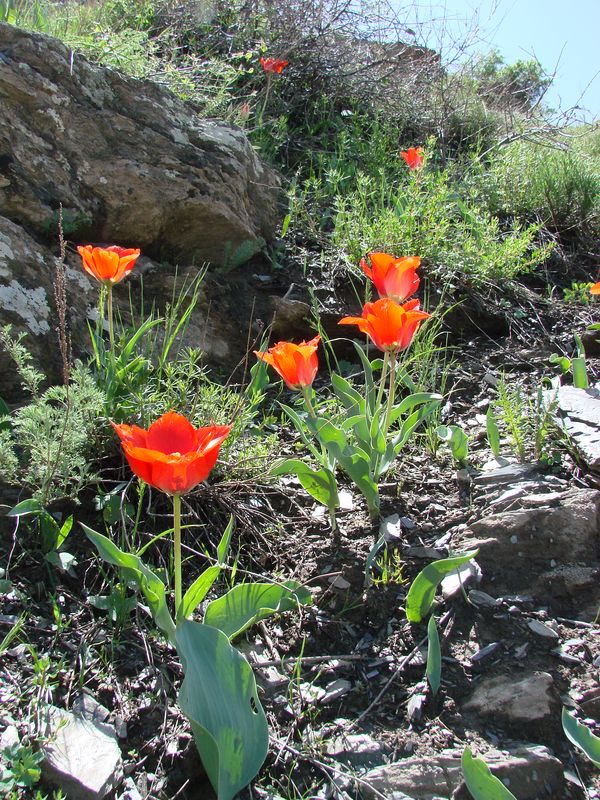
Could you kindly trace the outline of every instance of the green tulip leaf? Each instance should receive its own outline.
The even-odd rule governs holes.
[[[221,567],[217,565],[212,565],[205,570],[192,584],[187,590],[184,595],[178,613],[178,620],[188,618],[205,598],[221,571]]]
[[[290,580],[281,585],[266,583],[253,583],[237,585],[223,596],[209,603],[206,609],[204,620],[205,624],[219,629],[231,639],[237,636],[253,624],[274,614],[294,609],[301,605],[309,604],[312,599],[310,593],[296,581]]]
[[[564,732],[568,739],[577,747],[583,751],[596,767],[600,768],[600,738],[594,735],[585,725],[581,723],[563,707],[562,714],[562,723]]]
[[[470,749],[465,747],[461,762],[464,780],[468,789],[474,800],[516,800],[515,796],[508,790],[501,780],[494,776],[485,762],[479,758],[474,758]]]
[[[453,557],[432,562],[419,573],[411,585],[406,600],[406,618],[411,622],[419,623],[429,612],[434,601],[436,591],[439,584],[446,575],[476,556],[479,551],[475,550],[467,553]]]
[[[34,514],[38,515],[44,512],[45,510],[39,501],[32,498],[20,502],[7,513],[7,516],[12,517],[26,516],[27,515]]]
[[[490,405],[486,414],[486,431],[489,444],[493,454],[497,459],[500,455],[500,433],[496,417],[492,406]]]
[[[80,523],[87,536],[95,546],[103,560],[108,563],[126,570],[128,575],[131,576],[147,600],[155,623],[171,643],[175,644],[175,627],[167,606],[165,586],[156,573],[146,566],[138,556],[121,551],[110,539],[88,527],[84,523]]]
[[[426,676],[433,696],[437,695],[441,682],[441,652],[440,641],[435,618],[432,614],[428,623],[428,648],[427,655]]]
[[[329,469],[323,468],[315,471],[299,459],[288,459],[275,465],[270,474],[276,476],[293,473],[298,479],[305,490],[319,503],[333,509],[339,507],[339,501],[335,476]]]
[[[178,700],[180,708],[189,719],[202,762],[219,800],[230,800],[253,779],[262,765],[268,750],[268,728],[266,718],[258,698],[255,679],[251,668],[243,656],[232,647],[227,636],[221,630],[184,619],[178,624],[176,632],[176,645],[185,673]]]
[[[456,425],[440,425],[436,427],[436,434],[441,440],[447,443],[452,455],[453,460],[460,465],[467,463],[468,458],[468,437],[462,428]]]

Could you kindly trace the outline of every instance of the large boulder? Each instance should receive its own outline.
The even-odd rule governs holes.
[[[69,239],[111,243],[140,247],[149,256],[170,262],[231,264],[248,257],[273,237],[278,223],[279,181],[275,172],[260,162],[242,130],[222,122],[203,119],[170,92],[151,82],[132,79],[110,69],[91,64],[57,40],[0,23],[0,214],[36,234],[48,235],[56,229],[58,210],[62,203],[66,235]]]
[[[168,91],[150,82],[131,79],[113,70],[91,64],[56,40],[0,23],[0,325],[12,324],[14,334],[26,333],[24,343],[51,381],[61,380],[62,366],[56,337],[57,317],[54,296],[60,208],[66,241],[68,325],[76,358],[89,352],[87,321],[95,318],[99,286],[85,275],[74,245],[90,242],[140,247],[143,255],[125,285],[116,288],[115,301],[127,320],[130,288],[135,309],[155,307],[159,314],[206,261],[212,265],[187,328],[185,344],[202,348],[208,359],[230,370],[243,357],[247,340],[252,341],[261,327],[257,319],[267,322],[274,316],[267,286],[248,270],[232,272],[232,268],[248,259],[274,237],[280,215],[281,191],[277,174],[259,160],[241,129],[215,120],[203,120]],[[0,349],[0,397],[12,402],[20,397],[20,381],[7,355]]]

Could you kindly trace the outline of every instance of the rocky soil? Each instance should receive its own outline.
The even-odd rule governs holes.
[[[192,553],[216,538],[230,508],[237,514],[241,568],[303,580],[313,591],[313,607],[259,625],[240,645],[255,668],[272,735],[270,754],[258,779],[242,798],[338,798],[346,800],[468,798],[460,770],[460,755],[466,745],[483,758],[520,800],[598,797],[600,788],[597,772],[566,740],[559,717],[564,705],[597,731],[600,727],[599,517],[600,495],[593,472],[573,448],[560,443],[561,461],[553,466],[518,462],[505,442],[505,459],[493,459],[484,434],[484,414],[507,349],[512,353],[511,379],[532,387],[540,379],[530,363],[544,354],[521,346],[516,338],[494,343],[479,338],[461,351],[455,376],[461,379],[448,412],[470,432],[470,468],[457,472],[443,448],[433,458],[419,438],[384,487],[382,522],[374,527],[359,496],[346,486],[340,515],[341,544],[334,545],[324,516],[292,478],[275,485],[222,485],[190,499],[185,514],[205,523],[206,537],[187,541]],[[205,800],[211,797],[186,724],[174,702],[181,673],[172,653],[161,644],[140,604],[124,628],[115,628],[88,600],[103,591],[104,581],[84,541],[79,542],[75,574],[51,577],[34,561],[18,531],[14,534],[0,622],[5,632],[27,611],[23,635],[5,651],[2,669],[2,740],[25,738],[34,726],[53,725],[61,717],[60,740],[47,744],[43,780],[67,787],[71,797],[147,798]],[[442,687],[433,698],[425,680],[426,626],[407,623],[403,608],[411,580],[431,560],[477,548],[478,556],[457,576],[444,582],[436,611],[443,649]],[[374,569],[375,584],[365,589],[364,566],[373,542],[386,533],[386,561]],[[44,681],[38,680],[29,645],[50,663]]]

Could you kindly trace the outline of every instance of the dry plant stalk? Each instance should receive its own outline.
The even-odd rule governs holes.
[[[72,357],[71,339],[67,326],[66,312],[67,308],[67,288],[65,259],[66,255],[66,244],[63,231],[62,203],[59,208],[58,225],[60,254],[56,262],[55,277],[53,286],[55,302],[58,318],[58,324],[56,329],[63,368],[63,382],[66,387],[69,383]]]

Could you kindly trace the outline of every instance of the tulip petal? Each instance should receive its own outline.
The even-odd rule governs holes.
[[[174,412],[170,411],[163,415],[151,425],[148,431],[147,442],[148,448],[164,453],[177,453],[184,454],[196,449],[196,430],[186,418]]]

